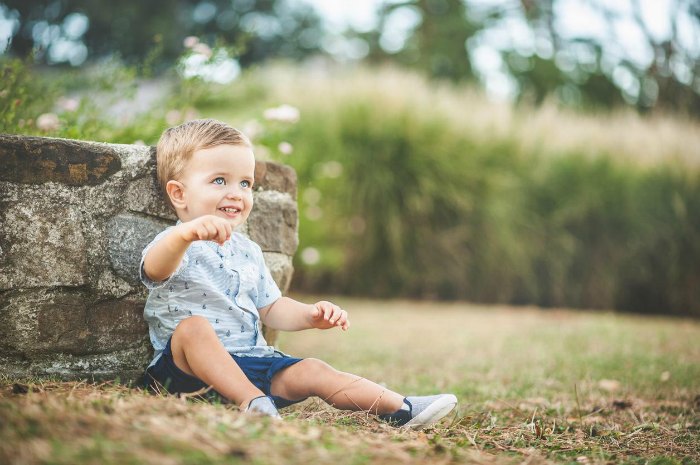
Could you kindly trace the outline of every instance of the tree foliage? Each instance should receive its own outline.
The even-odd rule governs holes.
[[[28,2],[21,0],[4,0],[6,7],[19,13],[20,29],[12,40],[11,52],[22,57],[33,51],[39,61],[52,62],[51,49],[60,43],[60,39],[71,39],[67,21],[81,14],[89,20],[89,27],[79,39],[86,47],[91,60],[116,53],[128,62],[140,62],[145,60],[155,47],[160,49],[159,61],[163,64],[172,63],[182,52],[185,36],[195,35],[210,43],[220,40],[240,46],[240,63],[246,65],[274,56],[301,58],[318,49],[321,32],[320,18],[311,7],[303,5],[290,6],[287,0],[252,0],[232,2],[228,0],[159,0],[155,1],[125,0],[114,2],[86,0],[39,0]]]
[[[367,40],[371,47],[370,57],[376,61],[391,59],[423,70],[433,77],[446,78],[456,81],[474,79],[479,73],[474,70],[473,53],[488,32],[508,36],[508,28],[514,19],[525,23],[539,48],[525,51],[519,43],[495,46],[503,63],[502,70],[514,86],[516,97],[520,100],[538,104],[554,94],[562,103],[577,107],[610,107],[628,102],[643,112],[655,108],[668,112],[680,112],[700,117],[700,6],[690,0],[673,0],[669,7],[670,34],[666,37],[655,35],[643,17],[641,0],[633,0],[630,5],[631,10],[624,13],[600,1],[585,1],[581,2],[606,23],[606,36],[570,36],[557,25],[564,11],[561,0],[507,0],[486,6],[477,2],[458,0],[409,0],[401,2],[386,2],[379,12],[379,25],[376,31],[359,35]],[[407,39],[400,50],[387,50],[381,41],[390,31],[392,17],[402,11],[418,15]],[[649,51],[648,59],[642,62],[632,59],[616,32],[624,20],[626,25],[639,31],[644,41],[637,46]],[[481,81],[488,81],[492,76],[481,76]],[[695,45],[688,39],[688,35],[695,38]]]
[[[297,60],[325,51],[324,40],[333,35],[366,42],[370,62],[392,61],[421,70],[433,77],[453,81],[479,81],[488,88],[497,84],[508,87],[510,94],[519,101],[538,104],[552,97],[567,105],[580,108],[596,108],[630,104],[644,112],[654,110],[700,115],[700,4],[692,0],[669,0],[665,34],[651,29],[648,10],[653,1],[632,0],[624,5],[596,0],[501,0],[495,3],[472,0],[385,0],[379,3],[377,27],[369,31],[328,31],[315,10],[305,2],[285,0],[125,0],[118,2],[87,0],[5,0],[0,3],[0,14],[17,21],[20,26],[10,40],[10,53],[22,58],[32,52],[38,62],[80,64],[85,60],[116,54],[129,63],[145,62],[168,67],[181,54],[183,38],[194,34],[210,45],[219,40],[235,47],[243,67],[275,56]],[[572,32],[561,22],[573,5],[587,10],[589,15],[602,23],[603,33]],[[476,53],[485,46],[490,49],[491,59],[500,62],[497,75],[484,73],[477,64]],[[528,46],[512,30],[515,23],[527,29]],[[632,51],[624,35],[635,34],[637,52]],[[75,25],[88,20],[83,32]],[[581,17],[581,25],[592,18]]]

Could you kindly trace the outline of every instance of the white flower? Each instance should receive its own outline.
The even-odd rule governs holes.
[[[308,265],[313,265],[317,264],[320,260],[321,256],[320,252],[314,247],[306,247],[301,253],[301,258],[304,263]]]
[[[270,121],[276,121],[286,123],[296,123],[300,117],[300,113],[298,109],[292,106],[285,104],[274,108],[270,108],[264,111],[264,118]]]
[[[192,108],[188,108],[185,112],[184,117],[184,121],[190,121],[198,118],[199,114],[196,109]]]
[[[293,147],[289,142],[283,141],[278,146],[278,148],[279,152],[285,155],[290,155],[293,151]]]
[[[197,43],[192,47],[192,51],[196,53],[204,56],[208,59],[211,58],[212,54],[213,53],[211,49],[207,44],[201,43]]]
[[[303,196],[304,201],[311,205],[317,205],[320,200],[322,196],[321,192],[317,188],[313,187],[309,187],[304,191]]]
[[[171,110],[166,113],[165,117],[166,123],[172,126],[178,124],[182,121],[182,117],[181,113],[177,110]]]
[[[60,97],[57,102],[57,106],[63,111],[72,112],[76,111],[79,107],[79,100],[74,98]]]
[[[199,41],[198,37],[194,36],[189,36],[184,39],[183,43],[184,47],[191,49],[196,45],[200,42]]]
[[[242,128],[242,132],[251,140],[255,140],[263,133],[264,129],[262,125],[256,120],[250,120],[244,124]]]
[[[43,131],[48,132],[57,130],[60,126],[60,122],[58,116],[53,113],[44,113],[37,118],[36,125],[37,128]]]
[[[305,217],[311,221],[316,221],[320,220],[323,216],[323,210],[317,205],[309,205],[305,210]]]
[[[322,164],[320,168],[320,172],[321,176],[331,178],[337,178],[341,176],[343,171],[343,168],[342,164],[335,160],[331,160]]]

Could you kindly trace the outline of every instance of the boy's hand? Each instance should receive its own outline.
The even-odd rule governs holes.
[[[320,301],[312,305],[312,327],[319,329],[329,329],[337,326],[341,327],[342,330],[347,331],[350,325],[347,312],[331,302],[324,301]]]
[[[212,215],[205,215],[179,225],[181,229],[181,236],[184,241],[191,242],[201,240],[211,240],[216,242],[221,246],[231,237],[233,226],[225,219]]]

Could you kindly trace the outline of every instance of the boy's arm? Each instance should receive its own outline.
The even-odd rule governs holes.
[[[231,237],[232,226],[224,220],[212,215],[207,215],[188,222],[182,223],[176,226],[149,249],[144,258],[143,269],[148,278],[156,282],[164,281],[176,271],[189,245],[196,240],[214,240],[222,244]]]
[[[275,330],[296,331],[313,328],[328,329],[338,326],[347,331],[350,325],[347,312],[331,302],[321,301],[314,304],[305,304],[287,297],[282,297],[269,305],[258,310],[262,321],[267,326]]]

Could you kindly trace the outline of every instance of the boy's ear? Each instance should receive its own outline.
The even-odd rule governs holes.
[[[166,192],[169,197],[172,204],[177,209],[185,208],[185,198],[184,186],[181,182],[173,180],[169,180],[166,185]]]

